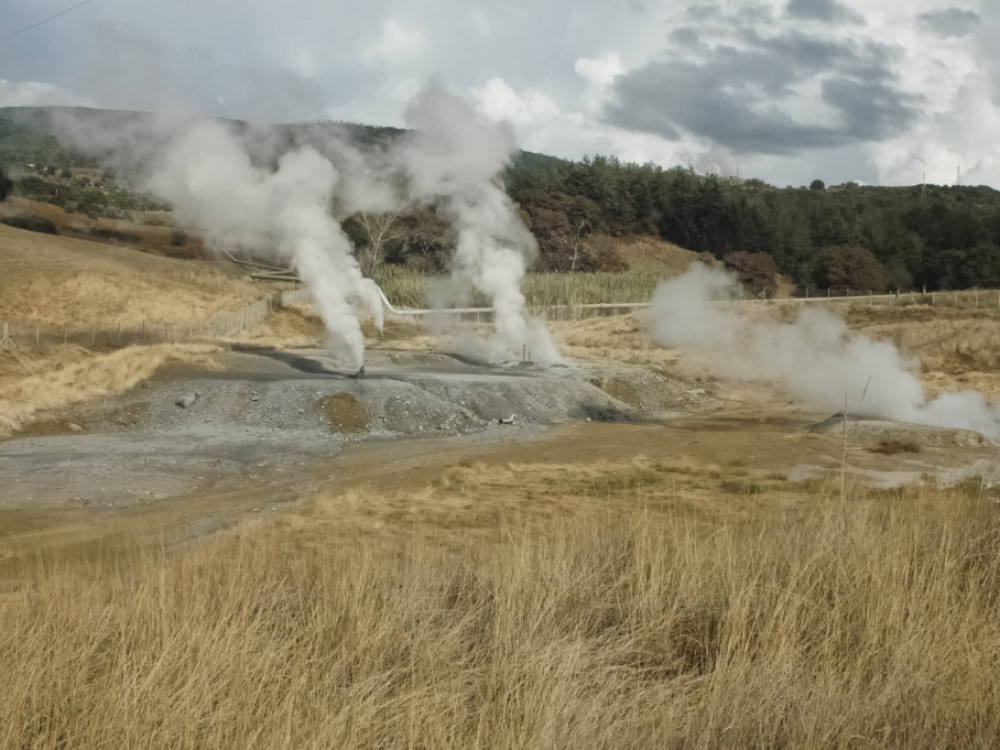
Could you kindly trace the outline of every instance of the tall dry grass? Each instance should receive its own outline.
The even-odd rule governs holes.
[[[657,283],[666,276],[660,273],[637,271],[569,273],[528,273],[521,284],[528,307],[609,303],[649,302]],[[434,286],[443,284],[446,277],[423,274],[398,267],[385,265],[379,270],[376,279],[391,302],[397,306],[422,308],[431,306]],[[482,294],[472,293],[464,304],[471,306],[488,306],[492,303]]]
[[[994,747],[1000,736],[1000,530],[995,508],[975,490],[813,492],[772,480],[718,489],[716,471],[648,462],[585,467],[456,467],[433,486],[395,493],[360,491],[316,501],[281,519],[244,526],[180,555],[107,556],[86,566],[53,559],[23,562],[17,590],[0,599],[0,663],[8,665],[0,700],[0,747],[317,747],[593,748],[652,747]]]

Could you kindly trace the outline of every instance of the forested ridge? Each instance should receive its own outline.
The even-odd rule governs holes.
[[[850,183],[827,188],[817,179],[808,187],[777,188],[757,179],[744,180],[695,174],[691,169],[622,163],[613,158],[597,157],[574,162],[527,156],[516,161],[506,175],[509,193],[530,215],[534,230],[544,242],[547,236],[602,233],[620,236],[646,233],[721,259],[736,253],[768,253],[782,272],[799,284],[886,288],[925,286],[935,289],[1000,286],[1000,192],[988,187],[939,186],[875,187]],[[850,278],[851,266],[859,278]]]
[[[691,168],[625,163],[602,155],[577,162],[521,151],[501,177],[540,245],[538,267],[543,270],[617,270],[624,266],[605,240],[649,235],[728,262],[733,267],[766,276],[774,268],[798,285],[876,291],[899,288],[945,289],[1000,286],[1000,192],[989,187],[922,185],[907,187],[874,187],[850,183],[826,187],[819,178],[806,187],[774,187],[762,181],[696,174]],[[81,176],[79,170],[99,167],[94,160],[64,147],[55,136],[51,108],[0,109],[0,165],[15,177],[14,193],[54,203],[79,213],[120,218],[124,212],[162,207],[156,200],[120,189],[112,174]],[[401,216],[384,250],[385,261],[430,270],[440,267],[453,239],[445,222],[426,212]],[[322,143],[324,132],[350,138],[362,148],[379,148],[404,134],[404,130],[339,123],[270,126],[274,142],[288,149],[301,142]],[[76,115],[119,123],[146,117],[140,113],[81,110]],[[349,222],[344,226],[356,243],[364,243],[367,237]],[[233,122],[235,128],[262,127]]]

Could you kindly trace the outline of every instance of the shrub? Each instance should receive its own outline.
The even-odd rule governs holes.
[[[722,260],[726,268],[735,272],[744,288],[756,295],[765,294],[772,297],[777,288],[777,282],[778,268],[771,254],[761,252],[753,253],[739,251],[725,255]]]
[[[0,167],[0,202],[4,201],[10,193],[13,187],[13,182],[7,176],[3,169]]]
[[[51,221],[42,217],[31,215],[18,215],[1,218],[0,222],[9,226],[30,231],[56,235],[58,232],[56,225]]]
[[[857,246],[831,246],[822,250],[819,256],[814,282],[820,287],[840,289],[847,291],[883,293],[887,288],[887,276],[885,268],[869,249]]]

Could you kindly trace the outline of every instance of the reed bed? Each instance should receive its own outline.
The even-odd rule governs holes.
[[[657,283],[664,277],[659,274],[635,271],[620,272],[560,273],[528,273],[521,287],[529,307],[539,307],[601,303],[618,303],[649,302]],[[436,306],[436,301],[446,297],[442,293],[448,277],[423,274],[394,266],[384,266],[375,278],[391,302],[396,306],[422,308]],[[455,306],[487,307],[491,304],[488,298],[478,292],[470,291],[463,296],[449,300]]]

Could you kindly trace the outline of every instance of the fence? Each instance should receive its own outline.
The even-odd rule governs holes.
[[[153,320],[146,320],[98,325],[94,323],[88,327],[76,327],[65,324],[61,326],[43,326],[36,324],[20,324],[8,321],[3,323],[0,349],[42,349],[58,345],[73,344],[94,348],[118,348],[126,346],[189,341],[211,340],[234,335],[260,323],[282,304],[281,294],[247,304],[235,311],[195,324],[175,324]]]
[[[250,303],[237,310],[197,324],[181,325],[148,320],[124,324],[119,321],[109,326],[72,327],[68,324],[53,327],[5,321],[0,328],[0,349],[39,349],[66,344],[75,344],[95,348],[118,348],[123,346],[186,341],[208,341],[235,335],[260,323],[282,305],[311,305],[312,297],[305,287],[279,292],[271,297]],[[931,305],[971,309],[1000,309],[1000,290],[965,290],[941,292],[909,292],[890,294],[849,294],[838,296],[832,294],[776,299],[765,302],[779,304],[821,304],[871,307]],[[530,314],[548,321],[563,321],[624,314],[652,308],[652,302],[536,306],[529,309]],[[379,289],[387,319],[418,324],[435,317],[456,319],[461,322],[492,323],[495,309],[488,307],[447,309],[443,310],[402,308],[394,307]],[[736,304],[759,302],[764,300],[738,300]]]
[[[965,290],[941,292],[900,292],[889,294],[843,294],[838,296],[831,293],[819,296],[770,299],[745,298],[730,301],[734,304],[765,303],[776,304],[825,304],[857,307],[930,305],[955,307],[965,309],[1000,309],[1000,290]],[[651,302],[593,303],[588,304],[531,306],[527,309],[532,315],[549,321],[563,321],[624,314],[653,308]],[[395,308],[382,296],[388,319],[416,323],[424,318],[451,317],[464,322],[493,322],[494,309],[489,307],[447,309],[443,310]]]

